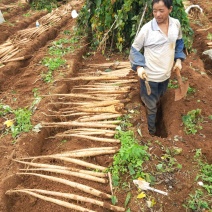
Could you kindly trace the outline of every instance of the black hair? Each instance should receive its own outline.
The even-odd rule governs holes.
[[[154,4],[159,2],[160,1],[164,2],[164,4],[169,10],[172,6],[173,1],[171,0],[153,0],[152,3],[152,8]]]

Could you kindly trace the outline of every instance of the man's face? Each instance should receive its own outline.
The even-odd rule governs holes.
[[[159,1],[158,3],[154,3],[153,8],[153,14],[158,24],[166,23],[166,22],[168,19],[170,12],[171,14],[172,8],[172,7],[169,9],[165,6],[163,1]]]

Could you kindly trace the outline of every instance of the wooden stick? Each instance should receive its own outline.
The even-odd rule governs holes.
[[[46,201],[62,206],[67,208],[79,211],[86,212],[95,212],[95,211],[87,209],[88,208],[84,208],[80,206],[67,202],[60,200],[54,198],[41,195],[33,192],[29,190],[10,190],[6,192],[7,195],[11,195],[12,193],[16,193],[18,192],[28,194],[35,197],[43,200]]]
[[[40,174],[32,173],[17,173],[17,175],[28,175],[35,176],[46,179],[52,181],[61,183],[67,185],[71,187],[76,188],[86,193],[92,194],[92,195],[103,198],[103,199],[107,199],[111,198],[111,195],[108,194],[100,191],[91,187],[87,186],[86,185],[74,182],[61,178],[50,176]]]

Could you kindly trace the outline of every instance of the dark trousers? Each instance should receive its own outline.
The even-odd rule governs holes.
[[[157,110],[157,104],[166,91],[168,86],[169,79],[163,82],[149,82],[149,83],[151,90],[151,94],[149,95],[148,96],[144,80],[140,79],[140,91],[141,99],[145,105],[147,109],[147,113],[148,129],[150,134],[154,135],[156,131],[156,126],[155,126]]]

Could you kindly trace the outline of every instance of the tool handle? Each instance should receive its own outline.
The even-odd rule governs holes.
[[[148,189],[156,192],[164,195],[168,195],[168,193],[154,188],[150,187],[148,187]]]
[[[182,78],[180,73],[180,69],[178,68],[176,68],[175,72],[176,70],[176,73],[178,82],[180,86],[181,86],[183,82],[182,83]]]
[[[147,90],[147,94],[150,95],[151,93],[151,89],[149,83],[147,79],[147,75],[144,73],[143,72],[142,76],[145,82],[145,85]]]
[[[142,76],[144,80],[147,80],[147,76],[146,73],[143,73]]]

